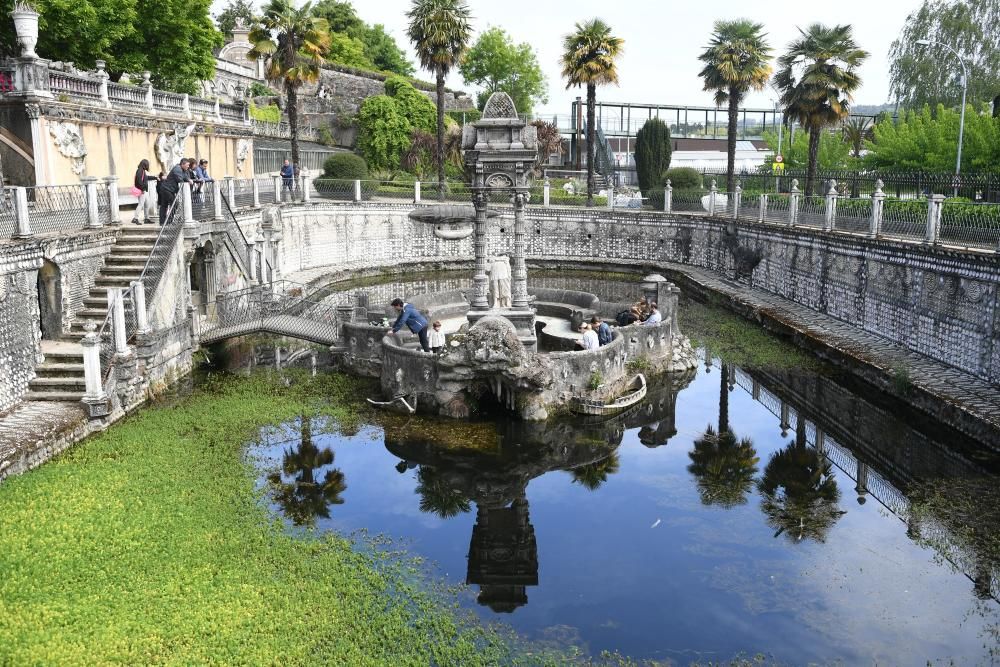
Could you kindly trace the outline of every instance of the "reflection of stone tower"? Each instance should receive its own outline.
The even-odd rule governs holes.
[[[490,607],[493,611],[508,613],[527,603],[526,587],[538,585],[538,557],[534,529],[530,522],[527,499],[522,493],[508,507],[492,508],[479,506],[470,544],[468,563],[467,583],[480,585],[479,603]]]

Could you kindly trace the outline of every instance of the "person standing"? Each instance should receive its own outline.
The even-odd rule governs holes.
[[[149,182],[158,180],[156,177],[149,174],[150,163],[146,158],[140,161],[134,176],[134,182],[132,188],[132,194],[137,195],[137,205],[134,217],[131,222],[134,224],[141,224],[150,221],[152,208],[151,203],[151,196],[149,192]]]
[[[282,179],[283,187],[283,193],[286,189],[289,194],[289,198],[292,199],[293,195],[293,190],[295,170],[288,159],[285,159],[282,167],[280,171],[280,175]]]
[[[595,330],[600,346],[608,345],[612,340],[612,334],[608,324],[595,315],[591,320],[591,329]]]
[[[412,304],[404,303],[402,299],[397,298],[392,301],[392,306],[398,314],[396,321],[391,328],[392,332],[396,333],[405,325],[409,328],[411,332],[417,334],[419,338],[421,346],[424,352],[430,352],[430,347],[428,337],[428,323],[426,319]]]
[[[512,304],[511,299],[511,268],[509,263],[509,259],[505,256],[501,255],[494,260],[489,272],[489,278],[491,282],[491,290],[495,295],[494,308],[510,308]]]
[[[190,182],[189,167],[191,162],[186,158],[182,158],[178,165],[173,166],[165,178],[159,181],[157,188],[159,207],[160,225],[166,224],[169,213],[172,209],[177,195],[183,182]]]
[[[428,337],[429,344],[432,352],[439,355],[445,347],[445,334],[441,331],[442,325],[440,321],[435,321],[432,325],[432,330],[429,332]]]

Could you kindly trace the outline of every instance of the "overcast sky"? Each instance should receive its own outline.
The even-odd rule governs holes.
[[[578,89],[566,90],[560,76],[559,60],[562,37],[573,30],[574,23],[600,17],[611,25],[615,35],[624,38],[624,53],[619,63],[620,87],[598,88],[598,99],[613,102],[712,105],[712,95],[701,90],[698,55],[707,43],[715,20],[747,17],[763,23],[776,55],[798,34],[796,28],[813,22],[854,24],[856,42],[872,55],[861,70],[863,84],[855,100],[862,105],[888,102],[888,52],[891,41],[898,36],[907,15],[920,5],[920,0],[838,0],[834,2],[812,2],[781,0],[572,0],[469,0],[476,33],[495,25],[503,28],[517,41],[533,44],[549,84],[549,102],[540,108],[549,113],[569,114],[573,98],[586,93]],[[360,17],[368,23],[382,23],[416,62],[405,35],[406,13],[411,0],[353,0]],[[750,98],[750,106],[769,108],[776,95],[769,89]],[[449,87],[472,91],[456,72],[448,80]],[[416,76],[430,81],[432,75],[422,70]]]

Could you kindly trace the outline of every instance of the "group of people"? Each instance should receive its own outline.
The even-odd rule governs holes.
[[[392,306],[397,313],[397,319],[390,329],[394,333],[398,333],[403,326],[407,326],[411,332],[417,335],[423,352],[431,352],[438,354],[442,352],[445,346],[445,335],[442,330],[442,325],[440,321],[435,321],[429,327],[427,319],[411,304],[405,303],[401,298],[397,298],[392,301]]]
[[[595,350],[602,346],[609,344],[612,340],[612,333],[609,325],[596,315],[591,318],[590,323],[582,323],[580,326],[580,331],[583,335],[581,340],[577,344],[585,350]]]
[[[651,326],[658,324],[662,321],[662,316],[655,301],[648,301],[644,296],[628,309],[621,311],[616,315],[616,323],[620,326],[626,326],[636,323]]]
[[[131,223],[140,224],[150,221],[152,202],[149,193],[150,183],[155,183],[157,199],[159,206],[159,224],[165,224],[182,182],[192,183],[192,194],[201,194],[204,184],[214,181],[209,172],[209,163],[207,159],[182,158],[177,165],[173,166],[167,174],[161,171],[155,177],[150,171],[150,162],[146,159],[141,160],[137,167],[134,177],[132,192],[138,199],[136,211]]]

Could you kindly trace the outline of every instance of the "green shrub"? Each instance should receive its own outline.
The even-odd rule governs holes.
[[[265,84],[254,81],[249,87],[248,93],[250,97],[263,97],[274,96],[275,93]]]
[[[446,110],[446,117],[450,118],[455,121],[458,125],[462,125],[464,117],[464,123],[472,123],[481,119],[481,112],[477,109],[470,109],[468,110]]]
[[[277,105],[273,104],[262,107],[257,107],[253,101],[250,101],[249,108],[251,118],[258,121],[272,123],[277,123],[281,121],[282,114]]]
[[[602,385],[604,381],[603,374],[598,371],[594,371],[591,375],[588,382],[588,389],[592,390],[596,390]]]
[[[344,152],[335,154],[325,160],[324,165],[324,178],[333,179],[365,180],[368,176],[368,167],[366,161],[360,156],[350,153]]]
[[[432,134],[436,133],[437,123],[437,115],[436,106],[427,96],[416,89],[404,78],[397,76],[386,78],[385,85],[386,94],[395,100],[401,113],[412,127]]]
[[[399,167],[401,155],[410,145],[411,124],[403,114],[396,100],[388,95],[379,95],[366,98],[362,104],[358,114],[359,135],[358,140],[358,147],[371,169],[395,169]]]
[[[333,135],[328,127],[323,126],[318,129],[318,138],[319,142],[323,145],[329,146],[333,146],[335,142]]]
[[[674,190],[682,190],[699,189],[703,185],[701,173],[696,169],[689,167],[677,167],[666,170],[663,174],[661,180],[665,181],[669,179]]]
[[[660,118],[653,118],[646,121],[637,133],[635,141],[635,161],[640,191],[644,193],[658,187],[662,188],[663,184],[662,176],[669,168],[671,157],[670,135],[669,128]]]

